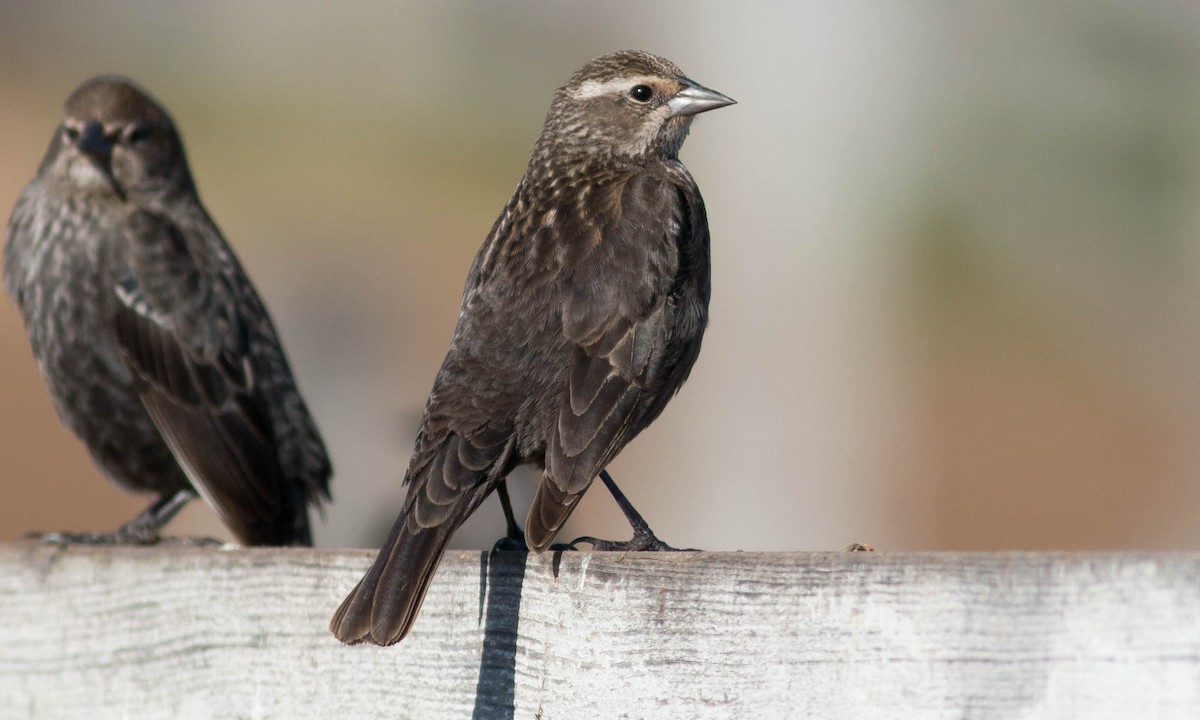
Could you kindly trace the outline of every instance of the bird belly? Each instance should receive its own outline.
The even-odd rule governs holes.
[[[118,484],[131,490],[164,491],[189,487],[136,393],[132,377],[121,361],[110,330],[110,312],[115,276],[114,267],[121,267],[120,249],[77,240],[86,237],[107,237],[93,228],[74,233],[59,227],[60,232],[35,239],[34,261],[22,290],[22,311],[34,356],[44,376],[59,419],[82,440],[101,469]]]

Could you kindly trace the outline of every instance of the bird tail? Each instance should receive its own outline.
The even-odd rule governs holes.
[[[371,568],[344,601],[331,620],[330,630],[340,641],[350,644],[367,642],[384,646],[399,642],[409,631],[418,613],[433,575],[452,535],[512,467],[515,438],[503,433],[478,432],[471,438],[453,435],[441,442],[434,457],[416,471],[410,471],[409,493],[405,509],[397,520]]]
[[[435,570],[458,523],[444,523],[426,528],[413,527],[406,514],[401,514],[371,568],[346,598],[330,620],[329,630],[339,641],[349,644],[369,643],[385,646],[397,643],[409,632],[417,616]]]

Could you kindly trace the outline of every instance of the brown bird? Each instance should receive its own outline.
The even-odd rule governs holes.
[[[10,219],[3,263],[5,287],[19,309],[60,419],[83,441],[101,469],[125,489],[159,494],[148,509],[113,533],[57,534],[46,537],[69,542],[148,543],[158,541],[161,527],[199,492],[241,542],[250,545],[312,544],[307,506],[327,498],[331,469],[321,438],[297,389],[271,319],[251,283],[197,195],[180,137],[166,109],[125,78],[102,76],[88,80],[71,94],[38,173],[21,195]]]
[[[394,644],[409,631],[450,536],[493,490],[499,488],[512,534],[518,534],[502,482],[518,464],[530,463],[545,470],[528,515],[524,538],[536,552],[547,548],[597,474],[658,415],[686,379],[700,349],[710,295],[709,236],[704,201],[678,154],[695,114],[735,102],[688,79],[672,62],[644,52],[626,51],[603,56],[586,64],[556,93],[523,178],[478,253],[467,278],[458,325],[428,401],[405,482],[410,486],[402,511],[374,564],[331,619],[331,632],[344,643]],[[639,532],[635,547],[658,547],[654,536]]]

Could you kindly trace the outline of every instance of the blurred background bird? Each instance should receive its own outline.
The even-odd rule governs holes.
[[[105,474],[126,489],[159,495],[150,507],[113,533],[57,534],[56,538],[83,542],[155,543],[163,525],[197,493],[206,499],[241,543],[252,545],[312,545],[308,506],[328,497],[329,461],[315,426],[298,391],[269,315],[237,260],[199,201],[177,129],[165,109],[124,77],[99,76],[84,83],[70,95],[39,171],[19,198],[10,220],[4,256],[4,285],[21,314],[59,417],[83,442]]]
[[[703,199],[677,155],[696,114],[732,104],[734,100],[689,80],[672,62],[641,51],[623,51],[592,59],[556,92],[526,171],[471,266],[454,337],[430,395],[405,481],[409,492],[402,511],[372,567],[336,612],[329,628],[342,642],[390,645],[403,638],[414,622],[429,583],[452,534],[494,489],[501,490],[511,469],[527,463],[543,471],[524,529],[524,539],[535,552],[547,549],[595,477],[624,446],[657,417],[688,376],[699,352],[707,321],[710,290],[709,233]],[[633,542],[604,544],[611,549],[663,549],[637,516]],[[504,501],[510,540],[521,541],[508,501]]]

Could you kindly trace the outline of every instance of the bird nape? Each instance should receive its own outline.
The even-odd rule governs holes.
[[[493,490],[502,489],[506,474],[522,463],[544,470],[526,521],[524,540],[535,552],[547,549],[593,480],[623,447],[656,418],[686,379],[697,357],[707,321],[710,290],[709,232],[703,200],[678,153],[696,114],[735,102],[685,77],[671,61],[643,52],[625,50],[588,62],[555,94],[526,171],[475,258],[467,278],[458,325],[428,401],[405,481],[409,490],[401,512],[374,563],[333,616],[329,629],[343,643],[394,644],[410,630],[450,536]],[[635,526],[635,547],[655,547]],[[520,534],[506,501],[511,536]]]
[[[4,257],[4,285],[20,312],[59,417],[84,443],[99,467],[121,487],[159,496],[149,508],[114,533],[49,534],[56,542],[156,543],[162,526],[196,494],[202,495],[241,542],[250,545],[311,545],[308,507],[328,498],[330,466],[321,438],[298,391],[268,312],[196,193],[179,134],[166,110],[130,80],[102,75],[85,82],[71,94],[37,174],[21,194],[9,222]]]

